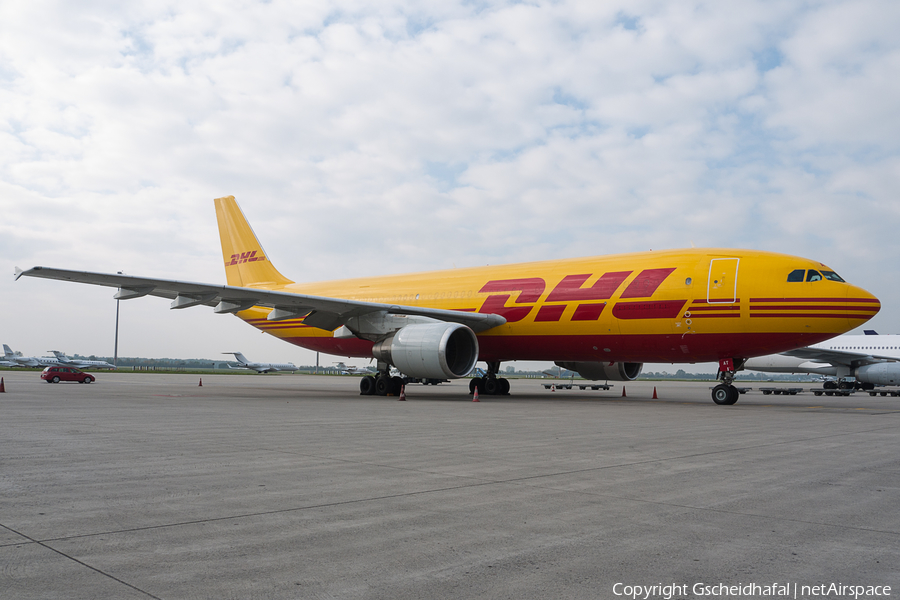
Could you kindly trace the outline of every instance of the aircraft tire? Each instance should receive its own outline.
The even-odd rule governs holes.
[[[483,383],[484,391],[485,395],[496,395],[500,394],[500,380],[496,378],[486,378]]]
[[[360,381],[360,395],[373,395],[375,392],[375,378],[372,376],[364,376]]]
[[[478,377],[470,379],[469,386],[469,395],[473,395],[476,388],[479,388],[479,392],[481,392],[483,388],[482,385],[483,379]]]
[[[500,385],[500,395],[509,395],[510,389],[510,384],[508,380],[504,378],[499,379]]]
[[[739,392],[734,386],[723,384],[719,384],[713,388],[712,395],[713,402],[719,405],[732,405],[736,403],[739,396]]]
[[[402,377],[392,377],[390,380],[389,393],[395,396],[399,396],[403,387],[404,383]]]
[[[375,394],[379,396],[387,396],[390,390],[390,378],[386,377],[379,377],[375,379]]]

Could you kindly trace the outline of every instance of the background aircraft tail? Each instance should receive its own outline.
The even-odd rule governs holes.
[[[233,196],[215,199],[215,204],[219,231],[225,267],[227,284],[240,287],[256,286],[270,288],[294,283],[285,277],[273,266]]]
[[[234,355],[236,360],[241,363],[244,364],[248,364],[250,363],[241,352],[227,352],[223,354],[229,354]]]
[[[15,355],[14,353],[7,344],[3,344],[4,352],[6,357],[14,357]]]

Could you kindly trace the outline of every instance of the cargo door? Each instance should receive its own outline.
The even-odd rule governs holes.
[[[725,304],[734,303],[737,299],[737,282],[739,258],[713,258],[710,262],[707,297],[708,304]]]

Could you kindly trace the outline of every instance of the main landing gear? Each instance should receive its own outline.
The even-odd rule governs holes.
[[[379,362],[377,368],[378,372],[377,376],[364,376],[360,381],[360,395],[399,396],[404,383],[402,377],[390,375],[390,365]]]
[[[477,387],[479,395],[509,395],[510,385],[507,379],[497,377],[500,366],[500,361],[495,362],[488,362],[488,370],[484,377],[476,377],[470,380],[469,387],[469,393],[473,395]]]
[[[732,405],[736,403],[741,393],[733,386],[733,382],[736,371],[734,359],[721,359],[719,362],[719,371],[718,378],[724,382],[715,386],[712,391],[712,400],[719,405]],[[743,364],[742,361],[739,366]]]

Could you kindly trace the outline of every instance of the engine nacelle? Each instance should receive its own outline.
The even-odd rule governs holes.
[[[900,384],[900,363],[878,363],[862,366],[856,369],[854,373],[857,380],[861,383],[869,383],[877,385],[896,385]]]
[[[479,348],[476,335],[469,327],[455,323],[438,322],[425,324],[414,324],[405,326],[373,346],[372,352],[375,358],[393,365],[405,375],[418,378],[462,378],[470,373],[478,360]]]
[[[555,364],[566,369],[578,372],[580,376],[586,379],[591,380],[624,381],[632,381],[636,379],[642,371],[643,363],[604,362],[588,361],[583,362],[556,362]]]

